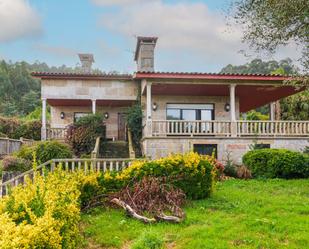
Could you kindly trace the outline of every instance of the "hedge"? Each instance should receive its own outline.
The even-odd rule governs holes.
[[[35,120],[29,121],[25,121],[15,118],[10,118],[0,117],[0,134],[4,134],[8,137],[15,139],[19,139],[21,137],[28,138],[26,139],[40,140],[41,138],[41,121]]]
[[[309,178],[309,155],[300,152],[292,151],[284,149],[260,149],[258,150],[253,150],[246,153],[243,157],[243,163],[251,170],[253,177],[274,178],[283,178],[287,179],[296,178]]]
[[[168,157],[156,160],[148,161],[135,161],[127,168],[120,172],[106,172],[99,180],[100,184],[110,190],[114,191],[134,182],[141,180],[144,176],[163,177],[167,177],[172,185],[183,190],[188,198],[193,199],[201,199],[207,197],[212,193],[218,172],[217,168],[221,168],[223,166],[213,158],[208,156],[202,156],[192,152],[184,155],[179,154],[173,155]]]
[[[30,146],[25,146],[27,145],[22,146],[20,150],[13,154],[16,156],[20,158],[22,158],[26,160],[33,161],[33,157],[34,153],[36,154],[36,158],[39,163],[43,163],[48,161],[52,159],[71,158],[72,158],[73,154],[71,149],[67,144],[61,143],[57,141],[42,141]]]

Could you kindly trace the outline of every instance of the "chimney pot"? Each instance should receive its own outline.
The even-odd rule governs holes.
[[[137,71],[153,72],[154,70],[154,52],[158,37],[143,37],[139,36],[141,37],[137,37],[137,44],[135,54],[135,60],[137,64]]]
[[[80,60],[82,65],[82,69],[83,73],[91,73],[91,68],[92,64],[94,61],[94,59],[93,54],[78,54]]]

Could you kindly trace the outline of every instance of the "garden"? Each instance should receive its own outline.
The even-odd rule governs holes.
[[[230,162],[224,166],[211,156],[203,156],[192,152],[183,155],[177,154],[157,160],[136,160],[127,168],[121,171],[96,172],[95,170],[67,172],[60,162],[52,173],[46,169],[42,174],[34,174],[33,179],[27,178],[24,185],[13,188],[0,202],[0,248],[131,248],[135,249],[178,248],[306,248],[309,242],[308,234],[309,230],[308,206],[309,202],[309,154],[280,149],[259,149],[249,151],[243,158],[244,166],[236,166]],[[39,164],[52,158],[70,158],[73,154],[72,148],[67,145],[52,141],[38,143],[34,146],[25,146],[10,159],[6,159],[4,165],[7,169],[14,168],[20,172],[31,167],[35,170]]]

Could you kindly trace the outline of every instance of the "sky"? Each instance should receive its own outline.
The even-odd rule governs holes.
[[[136,36],[158,36],[155,58],[155,71],[217,72],[228,64],[238,65],[246,63],[255,58],[280,60],[289,57],[296,60],[299,53],[293,44],[281,49],[274,55],[268,56],[257,54],[250,50],[247,45],[241,42],[242,32],[241,28],[229,22],[226,18],[226,12],[231,0],[0,0],[0,59],[15,61],[25,61],[32,63],[36,61],[45,62],[49,65],[60,66],[64,64],[73,67],[79,63],[77,53],[94,53],[95,62],[93,66],[107,72],[112,71],[127,73],[135,71],[136,67],[133,57],[136,43]]]

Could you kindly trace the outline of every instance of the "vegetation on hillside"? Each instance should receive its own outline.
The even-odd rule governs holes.
[[[2,60],[0,63],[0,115],[9,116],[25,116],[37,109],[36,108],[41,106],[40,93],[40,80],[36,79],[31,76],[31,72],[35,71],[54,72],[80,72],[80,67],[68,67],[64,65],[57,67],[53,66],[49,66],[45,63],[36,62],[32,64],[23,61],[14,63]],[[102,72],[95,68],[94,72]]]

